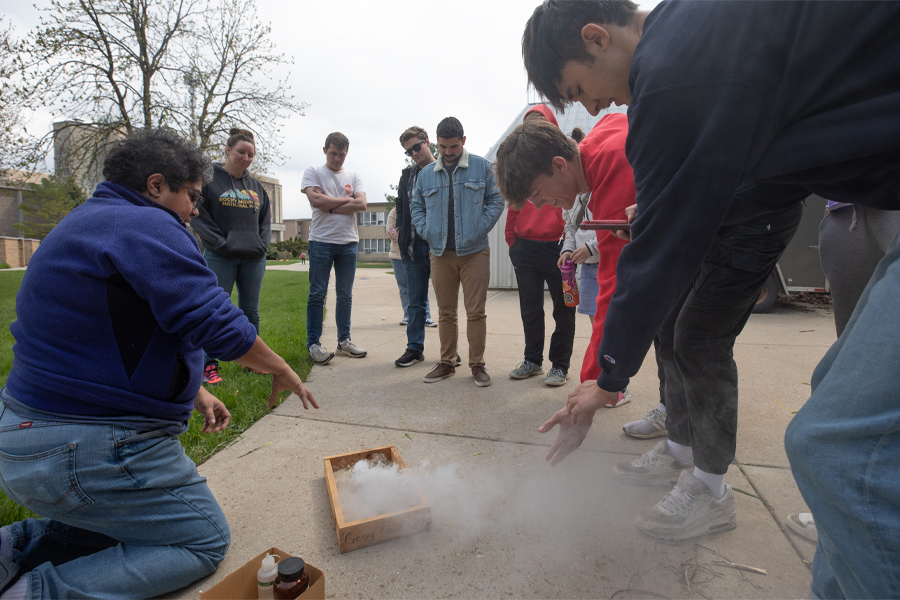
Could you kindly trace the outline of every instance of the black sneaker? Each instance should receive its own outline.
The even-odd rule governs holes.
[[[459,354],[457,354],[456,359],[456,365],[457,367],[461,366],[462,362],[461,358]]]
[[[422,351],[411,349],[407,349],[403,355],[395,361],[395,365],[399,367],[407,367],[411,366],[416,362],[420,362],[424,361],[424,357]]]

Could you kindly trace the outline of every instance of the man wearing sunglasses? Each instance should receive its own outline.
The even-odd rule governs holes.
[[[394,362],[397,367],[407,367],[424,360],[424,329],[426,325],[426,306],[431,269],[428,242],[417,234],[411,220],[410,211],[410,201],[413,196],[418,176],[422,169],[435,162],[435,158],[431,151],[427,132],[422,127],[412,126],[401,133],[400,142],[406,155],[414,161],[413,165],[403,170],[398,187],[396,206],[397,214],[397,238],[402,264],[406,274],[408,299],[407,348],[403,355]]]

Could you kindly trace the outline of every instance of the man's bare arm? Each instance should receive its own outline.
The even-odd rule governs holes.
[[[338,198],[329,196],[323,193],[320,188],[314,186],[310,186],[301,190],[303,194],[307,195],[311,206],[320,210],[336,212],[335,210],[346,205],[354,199],[350,197]]]
[[[331,211],[337,214],[350,214],[367,211],[367,200],[365,192],[356,192],[353,196],[349,197],[350,201],[346,204]]]

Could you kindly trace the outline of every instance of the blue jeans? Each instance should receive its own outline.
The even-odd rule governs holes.
[[[209,267],[217,277],[217,283],[224,291],[230,295],[236,283],[238,294],[238,306],[255,328],[258,336],[260,329],[259,304],[261,287],[266,268],[266,258],[248,259],[226,258],[206,248],[203,255]],[[218,365],[218,361],[204,354],[204,365]]]
[[[346,244],[336,244],[311,241],[309,245],[309,279],[310,285],[307,309],[307,348],[315,344],[320,344],[323,323],[324,307],[330,275],[333,265],[336,278],[336,306],[335,315],[339,342],[350,339],[352,292],[356,269],[358,245],[354,242]]]
[[[419,244],[413,246],[413,258],[403,256],[402,265],[406,275],[409,299],[408,312],[409,317],[407,327],[408,349],[413,350],[424,351],[425,327],[425,320],[430,317],[428,310],[428,290],[431,271],[431,266],[428,246]]]
[[[391,261],[395,278],[397,282],[400,293],[401,301],[401,305],[403,309],[404,316],[404,320],[408,320],[409,316],[408,310],[409,300],[407,275],[403,265],[402,260],[392,258]],[[426,320],[431,319],[427,293],[425,306]]]
[[[785,435],[785,446],[796,482],[814,517],[818,533],[810,595],[822,598],[900,598],[900,419],[900,380],[898,374],[900,351],[900,239],[898,235],[878,265],[840,338],[828,351],[813,373],[811,397],[791,422]]]
[[[28,581],[28,598],[149,598],[184,587],[214,571],[228,550],[231,535],[224,515],[197,469],[176,438],[157,432],[143,432],[110,425],[85,425],[42,421],[20,428],[24,420],[0,403],[0,485],[10,498],[46,518],[22,520],[7,527],[11,537],[13,558]]]

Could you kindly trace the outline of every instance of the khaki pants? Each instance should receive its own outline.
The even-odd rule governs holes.
[[[455,365],[457,352],[458,330],[457,316],[459,287],[462,285],[467,321],[467,337],[469,345],[469,366],[484,365],[484,355],[486,340],[486,318],[485,307],[490,274],[490,248],[460,257],[453,251],[446,251],[440,256],[430,255],[432,281],[439,310],[439,333],[441,349],[441,362],[451,366]]]

